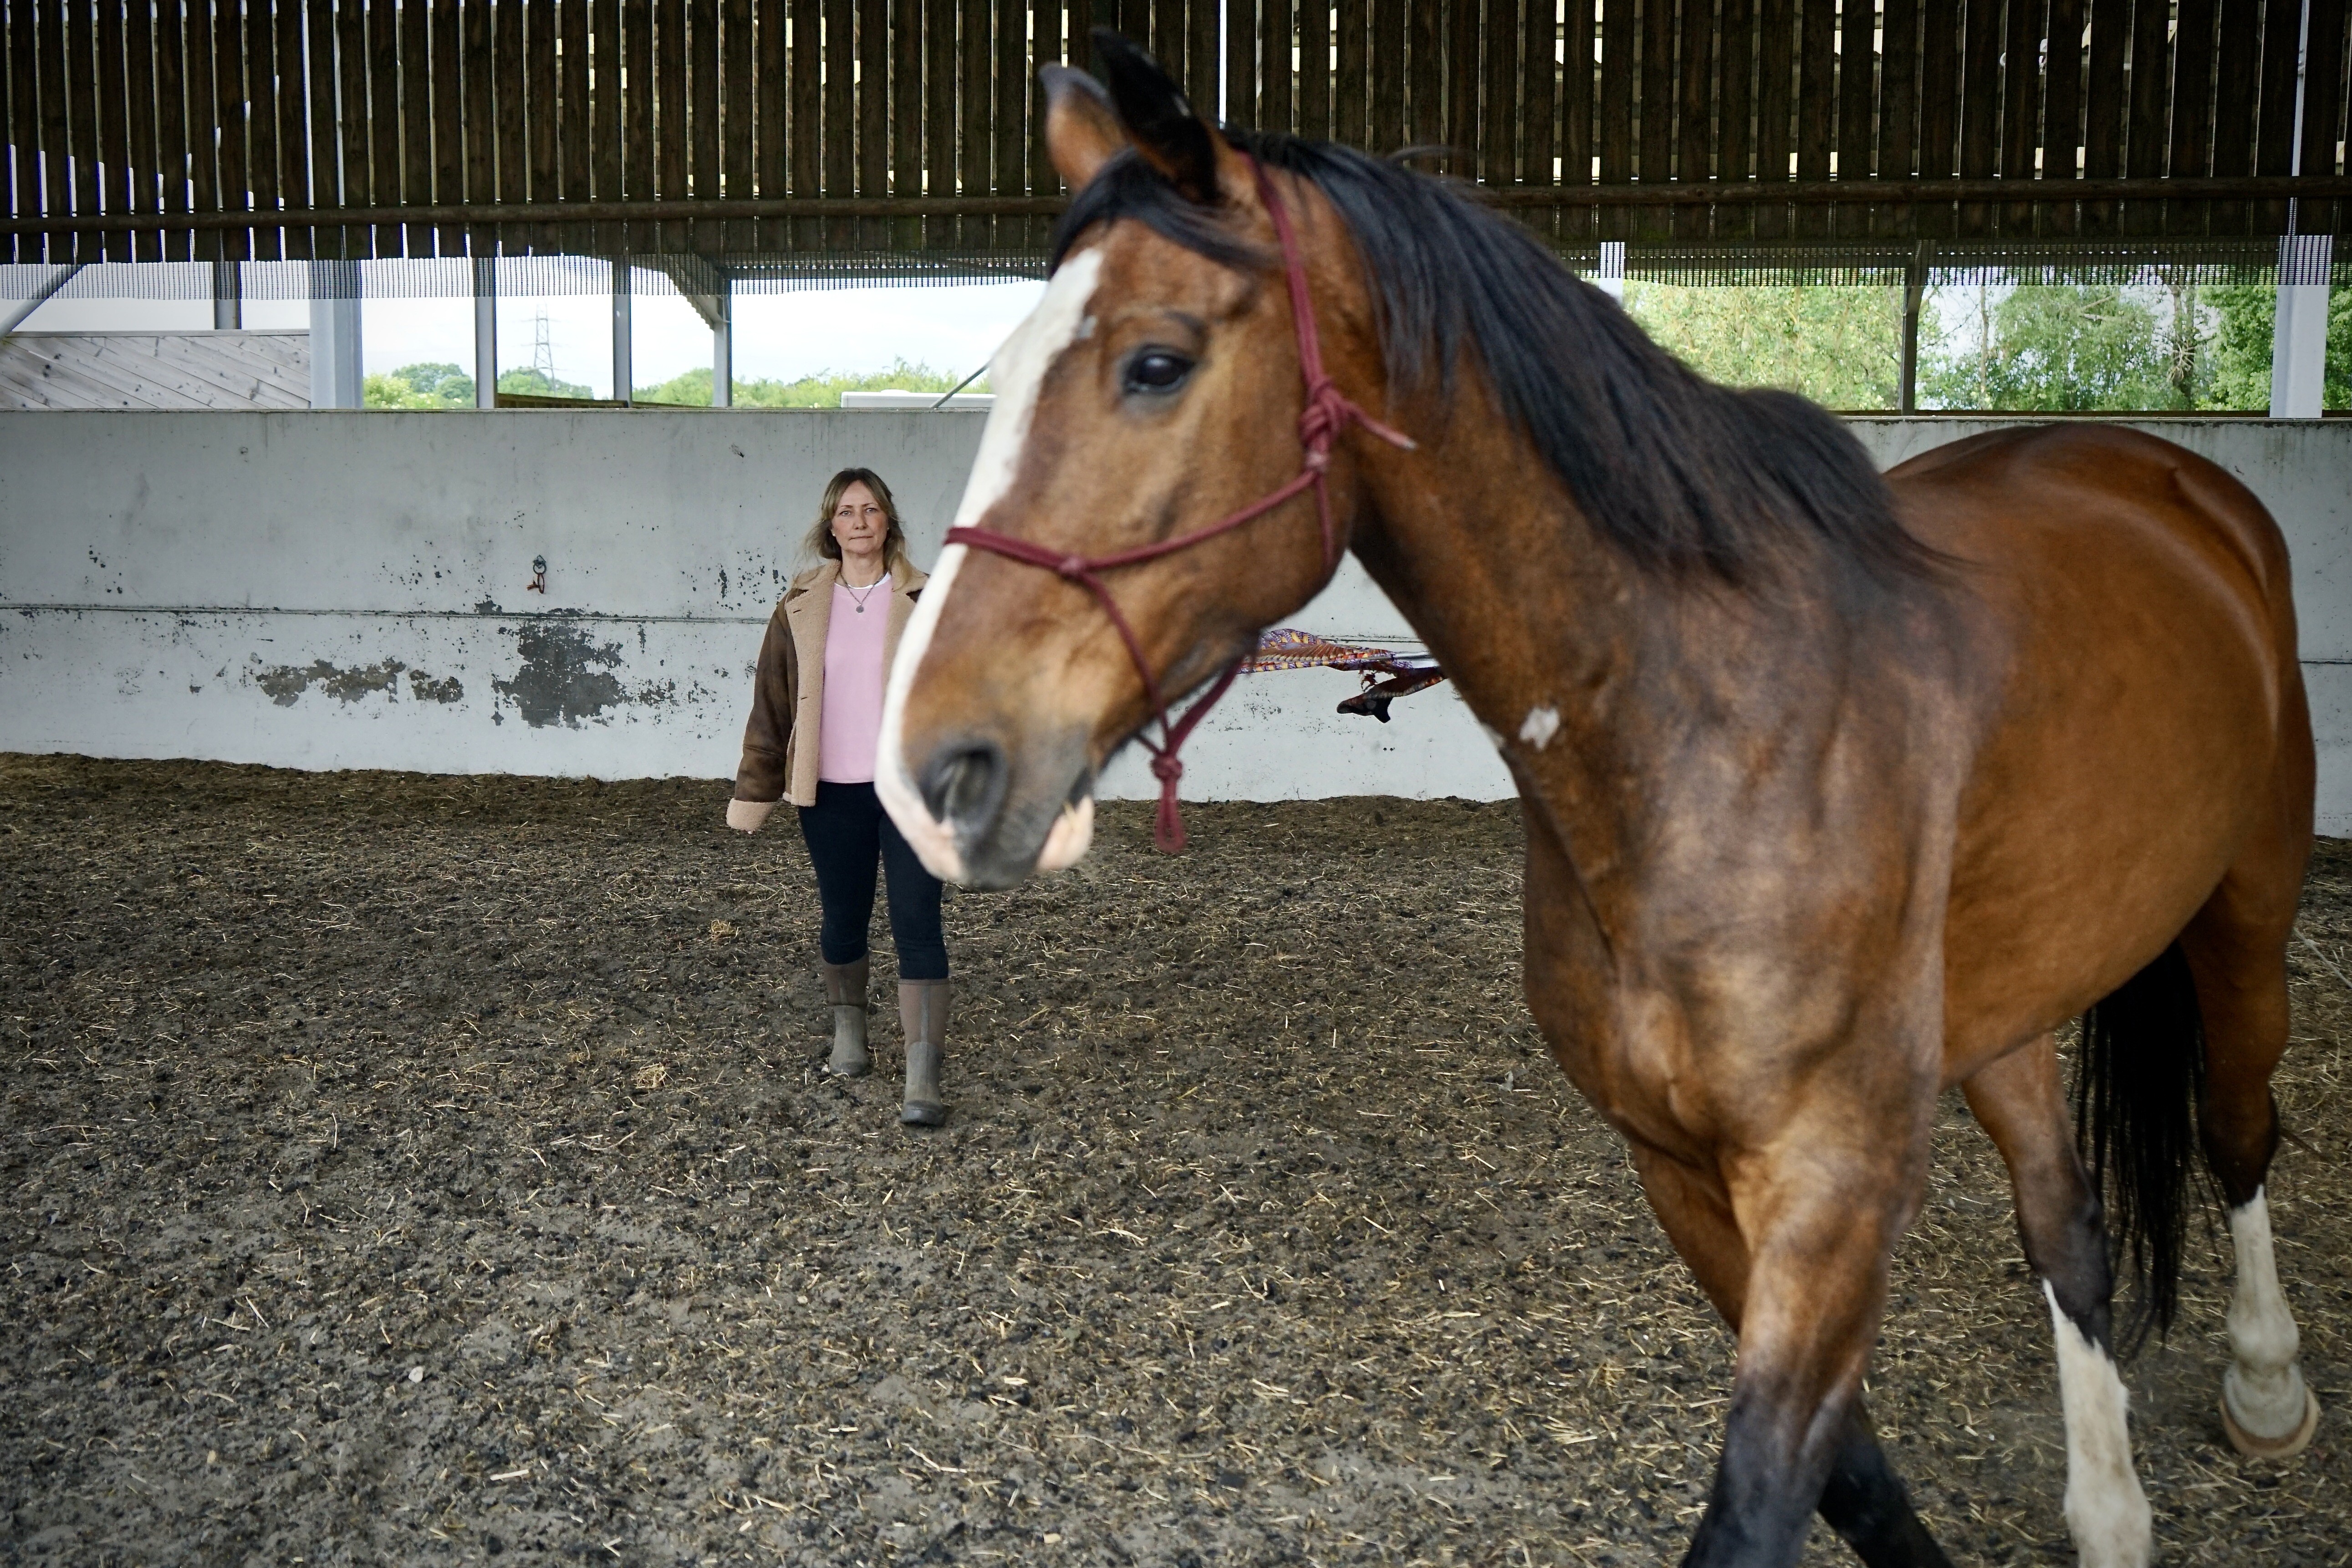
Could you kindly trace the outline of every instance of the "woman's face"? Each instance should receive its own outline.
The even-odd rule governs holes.
[[[866,484],[856,480],[843,491],[831,519],[830,528],[845,556],[867,558],[880,553],[888,531],[888,518]]]

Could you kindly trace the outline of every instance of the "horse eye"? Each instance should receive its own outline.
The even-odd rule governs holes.
[[[1139,354],[1130,362],[1126,374],[1127,391],[1138,393],[1164,394],[1172,391],[1182,384],[1193,367],[1193,361],[1168,350],[1150,349]]]

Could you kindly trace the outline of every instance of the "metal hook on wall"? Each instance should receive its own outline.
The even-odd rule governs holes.
[[[533,576],[527,585],[527,591],[543,594],[547,592],[546,583],[547,561],[543,555],[536,555],[532,563]]]

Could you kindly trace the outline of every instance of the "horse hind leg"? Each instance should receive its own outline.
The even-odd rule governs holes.
[[[2023,1248],[2051,1308],[2067,1440],[2068,1467],[2063,1511],[2084,1568],[2144,1568],[2152,1552],[2152,1516],[2134,1468],[2126,1420],[2127,1395],[2116,1367],[2112,1333],[2112,1279],[2102,1205],[2073,1142],[2053,1040],[2047,1035],[1974,1074],[1962,1086],[1972,1111],[1997,1145],[2009,1168]]]
[[[2296,1365],[2300,1336],[2278,1279],[2265,1183],[2278,1141],[2278,1120],[2268,1083],[2288,1041],[2289,1022],[2284,951],[2294,921],[2293,891],[2300,883],[2300,856],[2289,873],[2261,876],[2234,868],[2180,938],[2193,976],[2205,1042],[2206,1077],[2200,1113],[2200,1138],[2224,1199],[2237,1270],[2226,1322],[2232,1360],[2224,1375],[2221,1405],[2226,1436],[2238,1450],[2252,1458],[2284,1460],[2301,1453],[2315,1431],[2319,1407]]]

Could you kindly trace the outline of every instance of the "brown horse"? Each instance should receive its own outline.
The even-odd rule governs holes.
[[[2282,536],[2252,495],[2210,462],[2149,437],[2085,426],[2002,433],[1945,447],[1882,478],[1834,419],[1790,395],[1727,390],[1695,377],[1528,237],[1445,184],[1340,148],[1211,129],[1145,55],[1098,34],[1111,87],[1050,68],[1050,150],[1075,196],[1044,300],[992,367],[998,393],[958,521],[893,674],[877,780],[898,824],[938,874],[997,888],[1084,852],[1097,772],[1172,697],[1207,683],[1324,584],[1332,563],[1299,464],[1327,446],[1331,525],[1428,641],[1507,762],[1526,806],[1526,995],[1565,1072],[1624,1135],[1664,1226],[1738,1338],[1737,1373],[1715,1485],[1689,1563],[1790,1563],[1815,1509],[1872,1564],[1942,1563],[1876,1441],[1858,1394],[1884,1308],[1890,1251],[1921,1201],[1936,1097],[1957,1083],[2009,1163],[2024,1247],[2051,1305],[2068,1437],[2067,1518],[2085,1564],[2146,1563],[2151,1519],[2132,1468],[2111,1323],[2105,1175],[2153,1313],[2167,1315],[2197,1140],[2225,1199],[2239,1267],[2222,1410],[2242,1448],[2291,1454],[2317,1419],[2273,1266],[2263,1181],[2278,1132],[2266,1082],[2288,1038],[2284,955],[2309,844],[2315,766]],[[2086,1012],[2082,1159],[2064,1102],[2053,1031]],[[1318,343],[1336,387],[1411,440],[1399,447],[1316,382]],[[1219,530],[1277,489],[1285,503]]]

